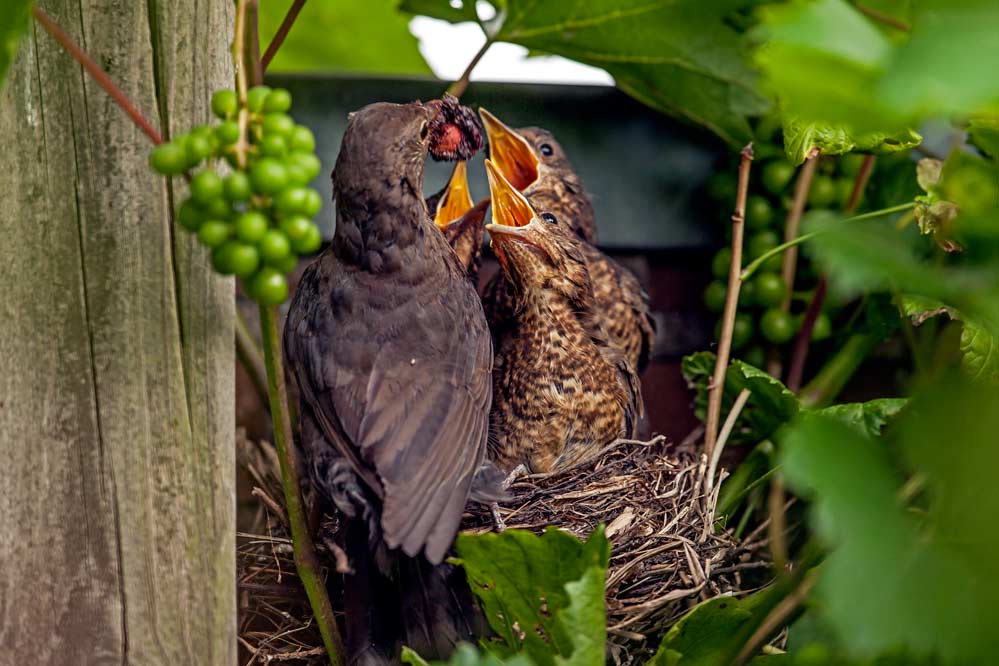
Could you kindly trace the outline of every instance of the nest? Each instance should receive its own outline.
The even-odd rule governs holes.
[[[598,523],[603,523],[613,547],[607,577],[608,638],[619,660],[631,663],[655,650],[661,633],[697,602],[719,595],[737,595],[754,590],[769,579],[765,540],[758,538],[759,529],[742,541],[714,528],[719,482],[707,484],[708,464],[691,441],[672,447],[661,437],[648,442],[620,440],[594,457],[559,473],[532,475],[515,480],[508,488],[513,499],[500,506],[498,517],[506,527],[538,532],[553,524],[584,539]],[[262,529],[241,536],[238,557],[241,615],[240,642],[256,663],[322,664],[322,644],[297,579],[280,505],[274,499],[277,486],[257,470],[250,474],[271,488],[254,490],[263,499],[259,515]],[[497,516],[482,506],[467,513],[461,529],[474,533],[496,529]],[[318,547],[332,569],[339,549],[328,539],[320,538]],[[257,454],[256,465],[266,465],[271,454]]]

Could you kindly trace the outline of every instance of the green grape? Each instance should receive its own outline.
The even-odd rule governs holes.
[[[196,166],[212,155],[213,151],[212,143],[207,137],[200,133],[191,132],[186,138],[184,142],[184,147],[187,157],[187,164],[188,168]]]
[[[296,152],[287,156],[285,163],[289,169],[295,168],[301,170],[300,176],[302,180],[294,180],[295,184],[306,185],[319,175],[321,168],[321,164],[318,158],[313,154]]]
[[[769,192],[775,195],[781,194],[788,185],[794,176],[795,170],[794,166],[782,159],[769,162],[762,169],[761,179],[764,186]]]
[[[752,307],[757,305],[756,288],[756,283],[753,279],[749,281],[742,282],[739,293],[739,305],[742,307]]]
[[[758,230],[768,227],[773,222],[774,216],[774,210],[770,203],[765,197],[758,195],[752,195],[747,199],[745,224],[748,229],[753,230]]]
[[[764,313],[760,321],[760,328],[763,335],[767,340],[775,344],[782,344],[790,340],[795,335],[795,326],[792,318],[790,314],[778,308],[771,308]]]
[[[197,232],[205,218],[205,213],[197,203],[192,199],[188,198],[181,203],[177,212],[176,219],[181,226],[189,231]]]
[[[732,254],[730,247],[722,247],[715,255],[712,261],[712,274],[718,278],[727,278],[729,272]]]
[[[831,177],[823,175],[818,175],[813,178],[809,192],[808,201],[809,205],[814,208],[824,208],[835,204],[838,198],[839,191],[835,182]]]
[[[290,252],[287,256],[279,262],[272,264],[274,267],[284,274],[292,273],[297,267],[298,263],[298,257],[294,252]]]
[[[773,273],[762,273],[752,281],[755,286],[756,297],[756,301],[760,306],[769,307],[779,305],[783,301],[786,294],[786,287],[784,281],[780,276]]]
[[[853,191],[854,183],[853,179],[844,178],[836,180],[836,184],[838,192],[838,196],[837,198],[840,205],[845,208],[848,203]]]
[[[249,200],[252,192],[252,189],[249,177],[243,171],[234,171],[226,176],[223,181],[224,194],[227,199],[232,202],[241,202]]]
[[[710,283],[705,290],[703,296],[705,305],[710,312],[720,312],[723,310],[727,291],[726,285],[721,281],[715,280]]]
[[[206,246],[212,248],[218,247],[229,238],[230,232],[230,225],[225,222],[214,220],[208,220],[203,223],[198,231],[198,237],[201,243]]]
[[[286,299],[289,291],[287,281],[282,273],[272,267],[264,267],[251,279],[249,286],[249,292],[256,301],[264,305],[277,305]]]
[[[222,247],[231,246],[228,257],[232,271],[237,276],[245,279],[254,273],[258,268],[260,264],[259,252],[255,246],[231,240],[225,243]]]
[[[771,230],[766,230],[755,233],[750,239],[747,247],[749,255],[752,259],[756,259],[779,244],[779,238],[776,232]]]
[[[250,112],[255,113],[260,112],[263,108],[264,103],[271,90],[268,86],[260,85],[250,89],[247,94],[247,107]]]
[[[218,125],[215,130],[216,135],[221,145],[230,145],[236,143],[239,138],[240,132],[238,123],[234,121],[227,121]]]
[[[255,210],[251,210],[240,215],[237,219],[235,225],[236,233],[238,238],[246,243],[255,243],[262,239],[267,232],[269,227],[269,222],[267,217],[262,213]]]
[[[236,113],[238,109],[238,98],[235,91],[227,89],[223,89],[215,92],[211,99],[211,109],[216,116],[221,119],[227,119],[233,117]]]
[[[321,233],[317,225],[310,222],[309,227],[304,236],[297,240],[292,240],[292,247],[298,255],[311,254],[317,251],[321,246],[322,240]]]
[[[284,156],[287,151],[287,143],[284,137],[272,134],[268,134],[263,136],[257,145],[262,155],[279,158]]]
[[[213,219],[226,220],[232,216],[233,210],[228,201],[221,196],[213,199],[204,207],[208,217]]]
[[[289,140],[289,144],[290,150],[295,152],[312,153],[315,151],[315,139],[313,133],[308,127],[301,125],[296,125],[292,131]]]
[[[812,341],[821,341],[830,337],[832,330],[831,321],[829,315],[824,312],[820,312],[815,321],[811,337]]]
[[[306,192],[306,202],[303,214],[311,218],[316,216],[320,212],[322,205],[322,200],[320,194],[315,190],[307,187]]]
[[[313,224],[310,219],[300,215],[296,215],[284,219],[280,223],[280,228],[288,237],[292,243],[302,240],[309,233],[308,229]]]
[[[753,328],[752,317],[745,313],[737,313],[733,322],[732,349],[737,350],[743,347],[749,342],[753,335]],[[720,339],[722,321],[719,320],[715,328],[715,337]]]
[[[201,204],[207,205],[213,200],[222,197],[224,193],[222,179],[216,172],[210,169],[206,169],[199,172],[192,178],[190,186],[192,197]]]
[[[760,345],[755,345],[750,347],[741,354],[741,360],[748,364],[757,368],[763,368],[766,364],[766,355],[764,350]]]
[[[266,157],[257,161],[251,168],[250,177],[254,190],[263,194],[274,194],[284,189],[288,180],[288,172],[284,165],[279,161],[273,158]]]
[[[285,89],[279,88],[271,91],[264,100],[263,109],[264,113],[277,112],[285,112],[289,110],[292,104],[292,99],[291,94]]]
[[[286,235],[280,230],[273,229],[268,231],[259,242],[257,246],[261,256],[264,262],[272,266],[280,268],[284,263],[286,258],[291,252],[291,245]]]
[[[859,172],[866,156],[858,153],[849,153],[840,157],[839,162],[840,172],[852,180]]]
[[[275,207],[280,213],[288,215],[299,213],[304,214],[308,203],[308,191],[305,187],[295,186],[283,190],[275,196],[274,203]]]
[[[295,123],[291,117],[284,113],[268,113],[263,117],[262,126],[265,135],[271,134],[283,137],[287,137],[291,134],[295,127]]]
[[[214,249],[212,253],[212,262],[213,266],[218,273],[225,275],[232,275],[234,272],[234,267],[232,259],[233,250],[236,245],[236,241],[229,240]]]
[[[172,142],[160,144],[150,154],[149,162],[151,167],[157,172],[163,175],[175,175],[183,173],[186,169],[188,164],[186,151],[183,146]]]

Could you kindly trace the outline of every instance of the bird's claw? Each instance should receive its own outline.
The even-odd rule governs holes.
[[[497,502],[490,502],[490,508],[496,531],[501,532],[505,531],[507,527],[501,515],[499,506]]]
[[[528,469],[523,463],[519,464],[507,475],[502,483],[503,490],[507,490],[515,482],[520,478],[528,475]]]

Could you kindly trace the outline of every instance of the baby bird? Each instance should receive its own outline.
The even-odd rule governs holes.
[[[647,296],[635,275],[596,248],[597,230],[592,206],[579,178],[561,147],[549,131],[539,128],[511,129],[484,108],[479,110],[488,137],[489,155],[494,165],[515,188],[522,192],[536,210],[550,212],[569,226],[582,241],[580,248],[588,265],[598,312],[604,329],[611,343],[622,351],[640,373],[647,365],[656,334]],[[483,288],[483,301],[487,317],[494,332],[509,315],[513,307],[512,298],[504,281],[497,278]]]
[[[491,458],[501,468],[508,470],[522,463],[533,473],[562,469],[596,452],[617,438],[632,436],[639,409],[640,391],[637,376],[622,352],[609,344],[599,322],[585,256],[569,222],[560,220],[547,211],[539,214],[489,159],[486,163],[495,223],[487,225],[504,277],[516,299],[516,308],[512,311],[510,325],[501,329],[496,340],[489,445]]]
[[[479,270],[481,266],[484,231],[483,221],[490,201],[486,198],[477,205],[473,203],[468,183],[466,162],[460,160],[455,166],[447,185],[439,192],[427,198],[426,203],[435,225],[444,235],[467,273],[472,284],[477,285]]]

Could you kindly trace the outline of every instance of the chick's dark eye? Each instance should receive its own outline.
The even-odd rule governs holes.
[[[426,139],[429,131],[429,122],[424,122],[421,127],[420,132],[420,136],[421,140]]]
[[[552,147],[550,144],[544,143],[539,148],[540,152],[545,156],[551,156],[554,152]]]
[[[546,222],[550,224],[557,224],[557,218],[553,214],[546,212],[540,214],[540,218]]]

